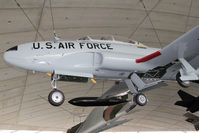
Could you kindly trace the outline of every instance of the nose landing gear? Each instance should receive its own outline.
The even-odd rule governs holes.
[[[49,93],[48,98],[49,103],[54,106],[59,106],[63,104],[65,99],[65,97],[62,91],[55,89]]]
[[[59,75],[56,75],[52,74],[51,78],[52,82],[51,80],[51,85],[53,90],[49,93],[48,98],[49,103],[54,106],[59,106],[63,104],[65,100],[65,97],[63,92],[57,89],[57,81],[59,77],[57,76]]]

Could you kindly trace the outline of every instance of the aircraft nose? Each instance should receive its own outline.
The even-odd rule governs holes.
[[[10,64],[13,64],[14,58],[16,57],[14,53],[14,52],[7,50],[4,54],[3,56],[5,61]]]
[[[18,66],[19,65],[19,61],[21,61],[21,57],[20,59],[19,55],[17,51],[18,50],[18,46],[13,46],[15,47],[10,48],[4,53],[3,57],[6,62],[12,65],[14,65]]]

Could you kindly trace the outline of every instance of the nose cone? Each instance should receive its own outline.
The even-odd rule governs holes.
[[[12,65],[15,65],[16,59],[17,56],[15,51],[6,51],[3,56],[4,60],[8,63]]]
[[[76,103],[75,100],[72,99],[67,102],[73,105],[77,104]]]
[[[14,46],[16,47],[13,47],[9,49],[4,53],[3,57],[6,62],[10,64],[18,67],[22,67],[22,64],[24,64],[24,60],[23,59],[20,55],[18,51],[18,46]]]
[[[4,54],[4,56],[3,56],[5,61],[9,63],[12,62],[13,58],[15,55],[14,53],[18,50],[18,46],[13,46],[15,47],[10,48],[7,50],[6,51]]]

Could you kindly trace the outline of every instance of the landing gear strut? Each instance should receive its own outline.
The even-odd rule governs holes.
[[[142,85],[143,80],[142,82],[140,78],[137,74],[132,74],[130,78],[130,79],[125,80],[126,83],[129,89],[131,94],[132,94],[131,104],[134,105],[138,104],[138,105],[142,106],[146,105],[148,101],[145,95],[144,94],[139,92],[139,86]]]
[[[158,83],[162,81],[160,80],[151,79],[151,82],[146,83],[144,82],[143,81],[136,73],[132,73],[134,74],[130,75],[130,78],[125,80],[125,82],[129,89],[131,94],[132,94],[132,98],[131,103],[132,104],[136,105],[137,104],[141,106],[142,106],[146,105],[148,101],[145,95],[139,92],[143,90],[151,87],[158,84]]]
[[[51,79],[51,85],[53,90],[49,93],[48,98],[49,103],[54,106],[59,106],[63,104],[65,100],[65,97],[63,92],[57,89],[57,81],[59,77],[57,76],[59,75],[52,74]]]
[[[176,76],[176,80],[180,86],[184,88],[188,88],[190,85],[190,81],[182,81],[180,78],[181,76],[179,71]]]

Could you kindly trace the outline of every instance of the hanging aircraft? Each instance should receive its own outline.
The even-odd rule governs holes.
[[[179,89],[178,94],[182,100],[180,101],[178,101],[174,104],[180,106],[187,108],[186,111],[190,111],[183,115],[187,118],[186,121],[192,123],[197,131],[198,129],[199,131],[199,117],[191,113],[194,113],[198,111],[199,111],[199,97],[194,97],[196,96],[191,95],[186,92],[182,90],[180,90]]]
[[[57,39],[54,41],[50,41],[32,42],[15,46],[7,50],[4,54],[5,61],[12,65],[28,70],[36,72],[49,73],[51,76],[51,82],[52,90],[48,97],[49,103],[55,106],[59,106],[64,102],[65,98],[63,92],[57,89],[57,81],[70,81],[85,82],[92,78],[93,83],[97,79],[103,79],[119,81],[123,82],[129,89],[128,93],[132,94],[131,102],[143,106],[147,103],[147,97],[141,92],[144,90],[159,84],[165,80],[171,80],[176,81],[183,87],[188,87],[192,81],[199,81],[199,72],[197,69],[199,66],[199,35],[199,27],[195,27],[162,49],[149,47],[135,41],[124,42],[113,39],[106,40],[102,39],[92,39],[91,37],[87,37],[73,41],[64,41]]]
[[[179,90],[178,93],[179,96],[181,97],[182,101],[178,101],[174,104],[180,106],[187,108],[186,112],[187,111],[191,111],[189,112],[194,113],[198,111],[199,111],[199,97],[195,97],[181,90]]]

